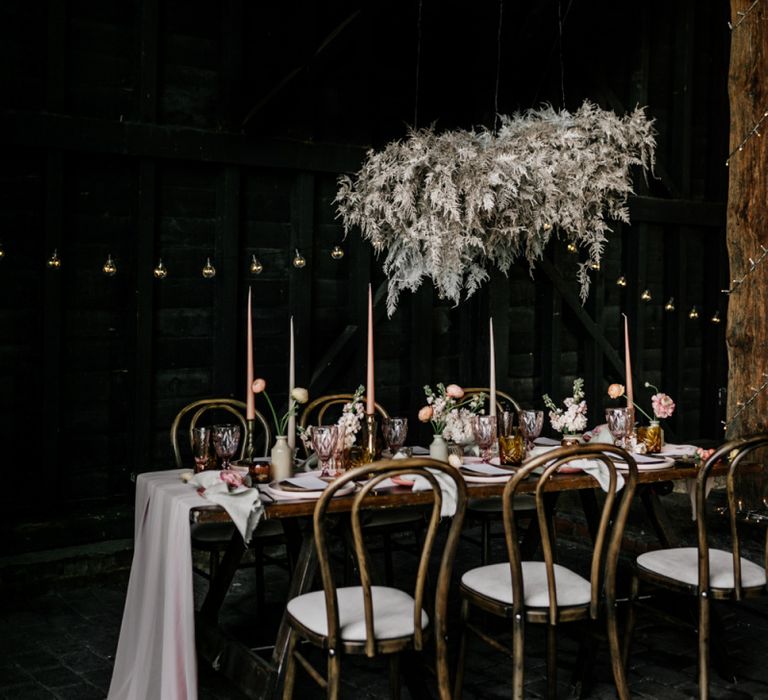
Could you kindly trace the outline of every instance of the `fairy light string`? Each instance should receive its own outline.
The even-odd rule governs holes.
[[[740,278],[733,279],[730,288],[721,290],[724,294],[729,295],[733,293],[741,287],[745,282],[765,260],[768,256],[768,250],[765,246],[761,245],[762,254],[757,259],[749,258],[750,266]]]
[[[724,429],[727,430],[730,424],[734,422],[736,418],[746,410],[751,404],[755,402],[760,395],[768,389],[768,373],[762,373],[763,383],[758,387],[749,387],[752,392],[750,397],[744,401],[737,401],[737,409],[731,417],[726,421],[722,421]]]
[[[728,28],[732,31],[736,30],[746,19],[749,15],[755,8],[759,4],[760,0],[753,0],[752,4],[744,11],[737,11],[738,20],[733,24],[730,20],[728,23]]]

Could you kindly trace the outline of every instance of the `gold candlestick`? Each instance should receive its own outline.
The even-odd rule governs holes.
[[[245,447],[243,454],[243,458],[249,463],[253,461],[254,452],[255,419],[246,419],[246,424]]]
[[[362,440],[363,454],[362,463],[367,464],[375,461],[379,459],[381,455],[381,451],[377,433],[377,419],[375,414],[366,414],[365,418],[363,438]]]

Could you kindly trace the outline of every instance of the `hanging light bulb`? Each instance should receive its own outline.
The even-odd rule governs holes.
[[[0,244],[0,260],[2,260],[5,256],[5,252],[3,247],[1,243]]]
[[[545,231],[549,231],[552,227],[553,226],[549,223],[545,223],[544,225],[543,223],[543,230]]]
[[[110,253],[102,268],[104,275],[111,277],[115,275],[117,271],[117,267]]]
[[[263,266],[261,262],[257,258],[253,253],[249,268],[251,273],[256,275],[260,274],[263,270]]]
[[[689,319],[694,320],[698,319],[699,317],[699,313],[695,305],[693,305],[688,315]]]
[[[331,252],[331,257],[335,260],[339,260],[343,258],[345,253],[341,246],[337,244],[333,248]]]
[[[598,270],[600,270],[600,261],[592,261],[594,262],[590,263],[590,268],[597,271]]]
[[[714,314],[710,319],[713,324],[720,324],[722,320],[719,314],[719,310],[716,310]]]
[[[154,277],[157,279],[163,279],[167,277],[168,271],[164,265],[162,259],[160,258],[157,265],[153,271]]]
[[[48,260],[46,264],[48,268],[53,269],[59,269],[61,266],[61,260],[58,255],[56,248],[52,255]]]
[[[616,285],[620,287],[626,287],[627,285],[627,281],[625,276],[621,275],[616,281]]]
[[[575,243],[571,242],[570,241],[567,245],[567,249],[570,253],[574,253],[574,254],[578,252],[578,249]]]
[[[675,309],[674,301],[674,297],[670,297],[664,307],[665,311],[670,312],[674,311]]]
[[[298,269],[304,268],[306,264],[306,260],[300,253],[298,249],[296,249],[294,258],[292,263],[295,268]]]
[[[646,288],[641,294],[641,299],[644,301],[648,302],[652,300],[652,296],[651,292],[649,288]]]
[[[210,258],[207,258],[206,264],[202,269],[202,276],[206,279],[210,279],[216,276],[216,269],[211,263]]]

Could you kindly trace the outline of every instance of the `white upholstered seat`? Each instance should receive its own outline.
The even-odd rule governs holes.
[[[511,570],[508,562],[475,568],[462,575],[462,585],[479,594],[506,604],[512,604],[514,597],[511,579]],[[558,606],[564,607],[578,605],[589,605],[591,597],[590,581],[562,566],[554,564],[557,602]],[[522,562],[523,583],[526,607],[543,608],[549,606],[549,595],[546,571],[544,562]]]
[[[414,629],[414,599],[406,592],[392,588],[374,585],[371,589],[373,606],[374,635],[377,640],[393,639],[413,635]],[[365,619],[362,587],[337,588],[340,631],[342,641],[363,642],[366,638]],[[296,621],[316,634],[327,636],[328,632],[326,607],[324,591],[316,591],[296,597],[288,602],[288,612]],[[428,615],[422,610],[421,620],[423,629],[429,624]]]
[[[699,581],[698,560],[698,547],[657,550],[645,553],[637,557],[637,565],[645,570],[691,586],[697,586]],[[733,556],[732,552],[716,549],[709,549],[710,589],[730,589],[734,587]],[[764,568],[741,557],[742,586],[746,589],[766,585],[766,573]]]

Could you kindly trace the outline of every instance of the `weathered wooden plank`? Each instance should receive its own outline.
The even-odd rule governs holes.
[[[292,223],[291,228],[290,248],[285,254],[292,260],[297,249],[306,261],[305,267],[297,269],[292,264],[289,269],[289,310],[294,319],[296,364],[296,382],[300,386],[305,383],[311,372],[312,308],[312,288],[311,277],[314,271],[313,256],[313,243],[315,188],[315,178],[311,173],[299,173],[296,177],[293,189]],[[283,354],[287,366],[289,346],[287,342]],[[282,328],[288,339],[288,328],[287,324]]]
[[[115,121],[18,110],[0,112],[0,143],[17,146],[128,155],[138,157],[246,165],[250,166],[337,173],[358,170],[366,151],[359,146],[300,142],[291,140],[267,139],[232,132],[165,125]]]
[[[158,69],[158,0],[142,0],[139,21],[139,117],[141,121],[152,122],[156,121],[158,100],[157,91]]]

